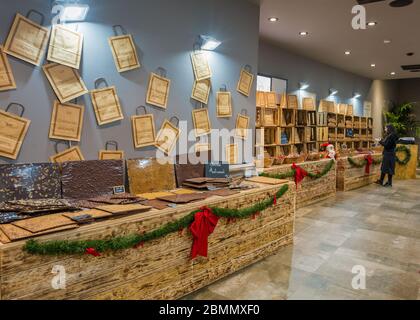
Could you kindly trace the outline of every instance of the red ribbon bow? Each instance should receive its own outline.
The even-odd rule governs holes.
[[[89,254],[95,257],[99,257],[101,254],[93,248],[86,248],[86,249],[85,253],[88,254]]]
[[[370,167],[373,163],[373,159],[371,155],[369,153],[366,157],[365,155],[366,163],[365,172],[366,174],[370,174]]]
[[[219,219],[220,218],[214,215],[211,209],[207,207],[202,207],[200,211],[196,213],[194,217],[194,222],[190,226],[190,230],[193,236],[193,243],[191,251],[191,258],[193,259],[199,256],[207,257],[208,249],[208,236],[213,233]]]
[[[307,171],[298,166],[294,163],[292,164],[292,168],[295,172],[295,175],[294,175],[296,187],[297,187],[300,182],[308,175]]]

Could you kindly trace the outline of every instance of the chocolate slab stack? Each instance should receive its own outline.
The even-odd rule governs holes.
[[[198,178],[188,179],[183,182],[183,186],[191,188],[203,190],[211,188],[227,188],[230,186],[231,180],[226,178],[215,178],[201,177],[203,178]]]

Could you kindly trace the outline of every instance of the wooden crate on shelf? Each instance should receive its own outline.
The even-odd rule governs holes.
[[[345,137],[345,129],[343,128],[337,128],[336,135],[336,139],[339,141],[344,141]]]
[[[360,116],[353,116],[353,128],[358,129],[362,128],[361,127],[361,121]]]
[[[293,144],[303,144],[305,140],[305,128],[303,127],[295,127],[293,131]]]
[[[264,108],[266,105],[266,97],[265,92],[261,91],[257,91],[256,94],[256,106],[262,108]]]
[[[296,126],[307,126],[307,120],[306,113],[308,113],[304,110],[296,110]]]
[[[347,108],[347,104],[341,104],[341,103],[336,105],[336,113],[337,113],[341,115],[345,115],[346,113]]]
[[[266,127],[277,126],[279,122],[279,109],[269,108],[265,108],[263,112],[263,126]]]
[[[329,128],[327,127],[318,127],[316,128],[317,132],[316,137],[318,142],[324,142],[328,141],[328,134]]]
[[[333,101],[324,100],[320,100],[319,108],[318,111],[321,112],[328,112],[335,113],[335,102]]]
[[[363,129],[367,129],[368,127],[368,118],[366,117],[361,117],[360,120],[361,124],[361,128]]]
[[[326,112],[318,112],[316,118],[317,116],[317,126],[323,127],[324,126],[328,126],[328,113]]]
[[[260,127],[263,126],[263,110],[264,112],[263,108],[257,107],[256,110],[256,127]]]
[[[316,108],[314,99],[310,97],[306,97],[302,99],[302,106],[304,110],[311,111],[316,111]]]
[[[347,107],[346,111],[346,115],[351,116],[355,115],[354,114],[354,109],[353,105],[348,104]]]
[[[295,95],[288,95],[287,98],[287,108],[290,109],[298,109],[298,97]]]
[[[337,127],[338,120],[337,119],[337,114],[335,113],[327,113],[327,123],[328,127],[333,128]]]
[[[368,128],[371,129],[373,128],[373,118],[369,118],[371,117],[367,118]]]
[[[295,122],[296,110],[292,109],[280,109],[280,126],[285,127],[293,127],[295,126]]]
[[[305,137],[304,142],[316,142],[316,138],[317,128],[315,127],[305,127]]]
[[[276,92],[265,92],[265,96],[266,106],[264,107],[269,108],[277,108],[277,96]]]
[[[294,136],[293,136],[295,128],[289,127],[283,127],[278,129],[278,136],[277,138],[278,144],[283,145],[288,145],[292,143],[293,143],[294,139]]]
[[[337,127],[340,128],[345,128],[345,116],[341,114],[337,114]]]
[[[307,111],[306,114],[306,122],[308,126],[316,126],[317,124],[317,115],[316,111]]]
[[[264,145],[274,145],[278,144],[277,137],[277,133],[278,129],[274,127],[272,128],[264,128]]]
[[[345,119],[345,128],[347,128],[352,129],[353,127],[353,117],[351,116],[346,116]]]
[[[328,131],[328,141],[333,142],[331,141],[336,141],[337,139],[337,137],[336,128],[330,128],[329,126]]]

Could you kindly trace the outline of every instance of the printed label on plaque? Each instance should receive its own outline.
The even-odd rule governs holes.
[[[102,125],[110,123],[124,119],[121,108],[118,96],[117,97],[115,86],[107,88],[94,90],[91,91],[91,97],[98,125]]]
[[[170,87],[170,80],[166,78],[160,76],[154,73],[151,73],[149,81],[146,99],[146,103],[166,109],[167,105]]]
[[[88,93],[88,91],[79,74],[78,71],[70,67],[54,63],[43,66],[43,69],[53,89],[61,103],[65,103],[71,100]]]
[[[16,86],[14,77],[7,57],[4,51],[2,46],[0,46],[0,91],[4,91],[14,89],[16,89]]]
[[[194,84],[191,97],[196,100],[202,103],[207,105],[211,87],[211,82],[208,78],[204,80],[200,81],[194,81]]]
[[[169,155],[174,147],[177,141],[179,136],[180,130],[167,120],[166,119],[158,133],[156,141],[156,147],[158,148],[165,153]]]
[[[0,110],[0,156],[5,157],[11,159],[16,159],[18,155],[29,127],[31,121],[17,116],[10,113],[6,112]]]
[[[236,164],[238,161],[238,144],[228,144],[226,147],[226,161],[230,164]]]
[[[296,95],[288,95],[288,105],[287,103],[288,109],[297,109],[298,107],[298,100]]]
[[[211,78],[212,75],[210,67],[207,58],[206,53],[201,51],[199,51],[191,53],[191,59],[194,73],[196,82],[197,81],[201,81],[202,80]]]
[[[249,96],[253,82],[254,77],[253,74],[250,73],[244,69],[242,69],[240,75],[240,76],[237,87],[237,91],[241,93],[246,96]]]
[[[6,53],[30,63],[39,66],[41,63],[44,56],[49,36],[49,30],[17,13],[4,46],[4,50]]]
[[[120,151],[116,150],[112,151],[106,150],[100,150],[99,153],[99,160],[120,160],[124,159],[124,151]]]
[[[133,116],[131,117],[134,146],[135,148],[139,148],[154,145],[156,140],[155,135],[155,131],[154,118],[152,114],[145,114],[147,115]]]
[[[140,63],[138,59],[137,51],[133,40],[131,35],[123,35],[121,36],[109,37],[109,42],[116,67],[119,72],[123,72],[135,69],[141,67]]]
[[[54,62],[74,68],[79,69],[82,52],[83,40],[83,34],[72,30],[64,26],[60,25],[54,25],[52,29],[51,37],[49,45],[47,60]]]
[[[79,147],[73,147],[66,150],[55,155],[50,157],[50,161],[54,163],[59,163],[73,161],[82,161],[85,159],[84,158]]]
[[[259,91],[257,91],[256,96],[256,106],[259,107],[265,107],[266,105],[266,97],[265,92]]]
[[[69,141],[80,141],[82,128],[83,124],[84,106],[80,105],[72,104],[68,103],[66,104],[62,104],[55,100],[50,124],[49,138],[54,139],[59,139]]]
[[[211,127],[207,108],[203,108],[201,109],[193,110],[192,112],[193,122],[195,130],[195,133],[196,137],[210,134],[211,130]]]
[[[267,92],[265,93],[266,99],[266,107],[276,108],[277,106],[277,96],[276,92]]]
[[[248,135],[248,130],[250,118],[247,116],[246,116],[239,114],[237,118],[236,124],[236,128],[235,132],[237,137],[239,137],[243,139],[246,139]]]
[[[217,112],[217,117],[231,117],[232,115],[231,92],[225,92],[221,91],[223,92],[217,92],[217,96],[216,100],[217,100],[216,104]]]

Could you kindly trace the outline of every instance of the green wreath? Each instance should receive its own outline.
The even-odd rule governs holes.
[[[113,251],[132,248],[142,244],[148,241],[154,240],[165,236],[171,233],[178,232],[190,226],[194,222],[195,214],[201,210],[196,210],[191,212],[187,215],[175,221],[167,223],[160,228],[152,231],[141,234],[137,233],[108,239],[92,240],[57,240],[42,242],[31,239],[24,245],[23,250],[30,254],[46,255],[69,254],[84,254],[88,248],[93,248],[98,252]],[[288,191],[289,185],[285,184],[277,191],[276,195],[253,205],[242,209],[234,209],[215,207],[210,207],[213,213],[220,218],[235,219],[242,219],[250,217],[261,212],[274,205],[274,199],[279,199]]]
[[[396,156],[396,160],[398,164],[405,166],[406,165],[410,162],[411,158],[411,150],[407,147],[403,145],[396,147],[396,153],[401,152],[405,153],[405,157],[402,161],[398,156]]]

